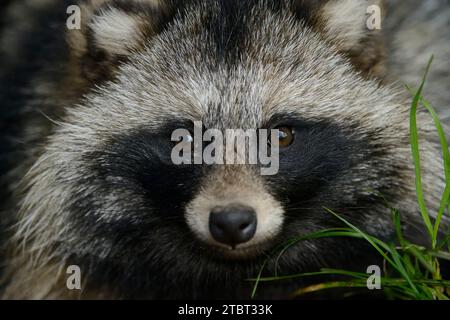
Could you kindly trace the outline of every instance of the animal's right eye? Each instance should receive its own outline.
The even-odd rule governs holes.
[[[192,144],[194,140],[193,135],[189,130],[185,129],[178,129],[173,132],[171,139],[171,141],[177,144],[181,143],[190,145],[191,144]]]
[[[184,135],[180,137],[180,138],[178,142],[181,142],[189,144],[193,142],[194,140],[193,136],[191,135],[193,134],[188,133]]]
[[[290,146],[294,142],[295,138],[295,132],[294,128],[286,126],[281,126],[276,128],[278,131],[278,135],[279,147],[282,148],[286,148]]]

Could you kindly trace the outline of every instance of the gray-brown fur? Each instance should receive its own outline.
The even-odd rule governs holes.
[[[5,298],[160,298],[249,297],[250,285],[242,280],[256,275],[268,249],[299,235],[337,225],[321,206],[331,207],[365,230],[385,239],[393,235],[390,212],[375,194],[384,193],[391,205],[402,210],[407,235],[421,241],[425,240],[416,202],[413,169],[409,145],[409,98],[401,83],[391,83],[391,79],[406,73],[408,82],[424,70],[414,62],[395,63],[404,54],[391,48],[408,46],[394,30],[397,8],[406,10],[400,1],[391,1],[386,10],[387,28],[375,34],[356,24],[363,32],[349,33],[330,27],[329,21],[339,21],[340,1],[171,1],[139,0],[127,5],[124,1],[83,1],[83,30],[64,33],[65,4],[55,0],[14,2],[6,12],[6,25],[12,25],[15,15],[26,14],[28,23],[2,30],[0,75],[6,108],[17,109],[1,122],[7,135],[4,179],[6,205],[2,213],[8,245],[4,259],[3,285]],[[263,178],[250,167],[205,168],[171,172],[158,146],[166,144],[160,133],[169,123],[202,120],[206,128],[264,128],[281,116],[305,123],[305,136],[320,142],[315,154],[329,167],[314,162],[309,177],[298,163],[291,172],[282,172],[279,177]],[[327,266],[358,268],[377,261],[364,244],[342,239],[298,243],[280,259],[280,273],[297,273]],[[242,201],[256,207],[261,224],[251,245],[234,252],[205,237],[205,217],[213,205]],[[426,114],[419,115],[425,188],[430,209],[435,213],[444,184],[439,146],[433,143],[434,125]],[[427,47],[437,56],[428,88],[428,93],[445,113],[450,103],[448,76],[450,39],[436,30],[436,40]],[[113,37],[104,42],[105,31],[93,29],[95,18],[111,11],[132,16],[137,22],[133,40],[121,47]],[[42,36],[54,29],[57,52],[50,45],[32,57],[22,40],[34,32]],[[65,267],[72,264],[82,266],[84,291],[72,293],[65,286]],[[284,297],[295,284],[263,288],[260,297]],[[344,1],[355,6],[353,21],[364,21],[366,6],[379,1]],[[38,15],[53,11],[55,23],[47,26]],[[433,19],[427,17],[421,23],[433,31]],[[435,29],[449,28],[450,13],[442,17],[447,22]],[[447,1],[439,11],[449,13]],[[434,44],[439,44],[438,53],[432,50]],[[268,273],[276,267],[269,262]],[[27,70],[28,58],[34,66]],[[319,174],[331,170],[326,178]],[[415,44],[429,39],[417,38]]]

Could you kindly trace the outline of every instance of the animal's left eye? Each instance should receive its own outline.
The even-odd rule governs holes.
[[[279,147],[281,148],[285,148],[291,146],[295,139],[295,132],[294,128],[286,126],[281,126],[276,128],[278,131],[278,135]]]

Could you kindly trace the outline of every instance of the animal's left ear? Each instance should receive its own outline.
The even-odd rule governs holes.
[[[381,31],[384,14],[383,0],[314,0],[315,12],[312,23],[315,28],[319,29],[320,33],[337,46],[338,50],[349,58],[355,67],[364,74],[368,76],[382,77],[385,72],[384,64],[385,60],[385,50],[384,43]],[[309,0],[300,0],[301,3],[305,3]]]
[[[170,20],[171,14],[161,0],[83,0],[81,4],[81,28],[77,30],[69,30],[67,37],[73,62],[81,72],[82,76],[87,79],[96,82],[101,79],[110,77],[118,66],[133,53],[143,48],[149,39],[161,32],[165,25]]]

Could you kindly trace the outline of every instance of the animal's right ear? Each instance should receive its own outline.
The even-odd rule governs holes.
[[[121,62],[127,59],[130,54],[141,49],[150,38],[160,32],[169,18],[168,10],[163,6],[163,0],[86,0],[80,5],[81,21],[81,29],[68,31],[68,40],[73,61],[80,67],[81,75],[92,81],[110,76]]]

